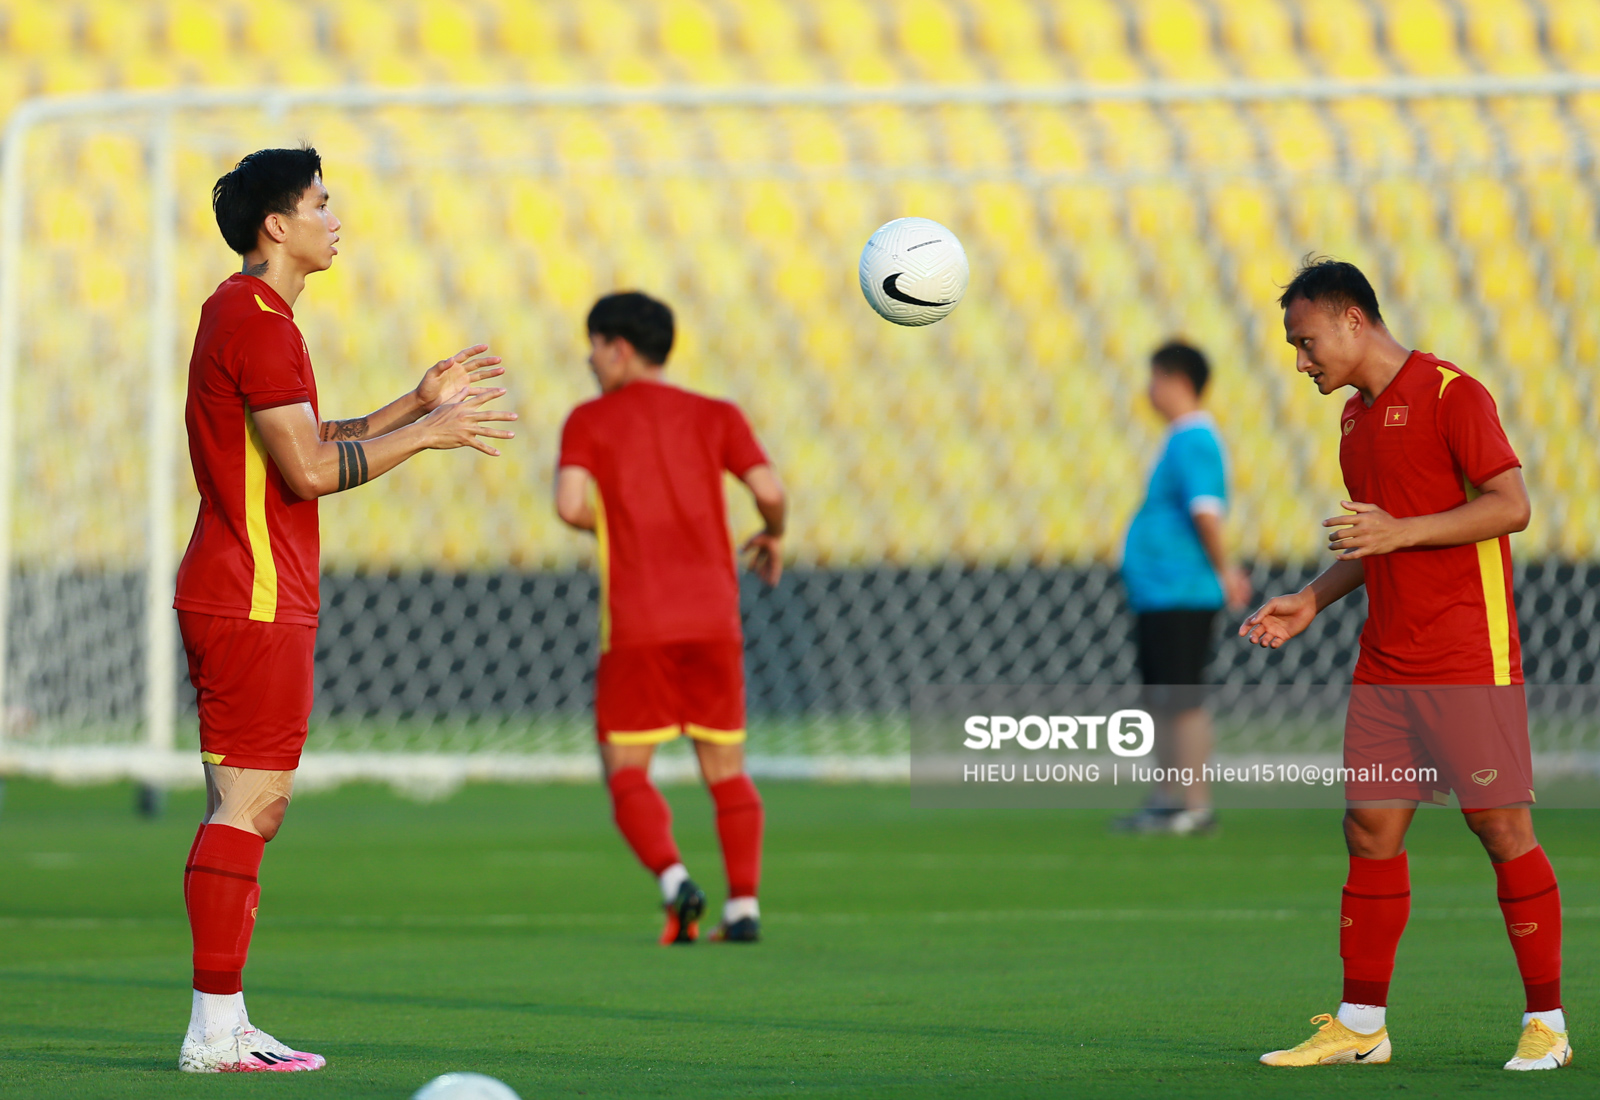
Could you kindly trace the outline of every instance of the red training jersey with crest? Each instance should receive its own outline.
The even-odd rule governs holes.
[[[1362,558],[1369,608],[1354,677],[1356,683],[1509,684],[1522,683],[1520,644],[1512,590],[1509,536],[1473,544],[1441,548],[1416,548]],[[1422,352],[1412,352],[1401,370],[1369,408],[1358,393],[1347,402],[1341,420],[1340,464],[1351,501],[1373,503],[1398,518],[1446,512],[1474,498],[1484,482],[1520,464],[1499,421],[1496,406],[1486,387],[1454,365]]]
[[[308,350],[287,304],[265,281],[236,273],[221,284],[203,306],[189,370],[185,417],[191,461],[200,501],[195,527],[177,576],[175,607],[181,610],[267,622],[315,625],[318,617],[320,549],[317,501],[300,499],[285,482],[255,428],[252,412],[306,401],[317,408],[316,386]]]
[[[739,476],[768,460],[741,411],[731,402],[710,398],[667,384],[644,379],[581,404],[571,412],[562,431],[559,465],[587,469],[596,483],[597,548],[601,580],[601,649],[686,641],[742,639],[736,559],[729,532],[723,483],[724,470]]]

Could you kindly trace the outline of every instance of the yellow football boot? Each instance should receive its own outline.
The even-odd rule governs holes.
[[[1263,1064],[1275,1066],[1303,1066],[1345,1064],[1375,1064],[1389,1062],[1392,1051],[1386,1028],[1365,1035],[1351,1030],[1330,1014],[1321,1014],[1311,1018],[1311,1022],[1319,1025],[1318,1032],[1292,1049],[1272,1051],[1260,1057]]]
[[[1529,1022],[1522,1032],[1515,1056],[1505,1064],[1504,1069],[1520,1071],[1556,1069],[1570,1065],[1573,1057],[1573,1051],[1566,1032],[1556,1032],[1541,1021],[1536,1019]]]

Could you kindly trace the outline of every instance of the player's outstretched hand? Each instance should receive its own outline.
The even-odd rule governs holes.
[[[486,454],[498,457],[501,452],[479,438],[510,439],[515,435],[511,430],[486,426],[490,423],[516,421],[517,413],[510,411],[482,409],[482,405],[505,394],[505,388],[483,389],[462,401],[439,406],[420,421],[426,431],[427,447],[431,449],[453,449],[465,446],[474,448]]]
[[[1275,649],[1307,628],[1317,613],[1315,598],[1311,593],[1303,591],[1271,598],[1242,623],[1238,633],[1251,643]]]
[[[766,584],[770,587],[777,585],[782,573],[781,537],[763,531],[751,537],[741,546],[741,553],[752,552],[749,568]]]
[[[477,387],[478,383],[505,373],[500,357],[481,354],[488,350],[488,345],[480,344],[463,349],[450,358],[438,362],[425,373],[416,390],[416,395],[425,410],[430,412],[442,405],[455,403],[490,391]]]
[[[1351,560],[1401,550],[1407,545],[1405,521],[1393,516],[1375,504],[1347,501],[1341,501],[1341,507],[1354,514],[1332,517],[1323,521],[1323,526],[1335,528],[1328,536],[1329,548],[1339,560]]]

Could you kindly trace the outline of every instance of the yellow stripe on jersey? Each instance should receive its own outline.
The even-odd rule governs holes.
[[[1479,542],[1476,546],[1486,610],[1488,635],[1495,686],[1511,684],[1510,663],[1510,639],[1508,595],[1506,591],[1499,537]]]
[[[1441,366],[1437,368],[1442,378],[1439,392],[1439,399],[1443,397],[1446,387],[1454,380],[1460,377],[1460,373]]]
[[[611,629],[609,562],[609,544],[603,502],[597,485],[593,485],[593,503],[596,521],[595,526],[600,587],[600,653],[609,652]]]
[[[245,497],[246,529],[253,560],[253,576],[250,619],[256,621],[275,622],[278,593],[278,583],[266,511],[267,463],[270,459],[247,407],[244,411],[246,431],[245,462]]]
[[[254,296],[254,300],[262,311],[274,313],[283,316],[283,315],[265,303],[259,294]]]

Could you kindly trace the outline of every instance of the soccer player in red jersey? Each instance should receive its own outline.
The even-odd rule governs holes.
[[[314,641],[319,605],[318,497],[356,487],[424,450],[471,447],[493,456],[500,452],[478,437],[511,438],[511,431],[490,425],[516,415],[480,407],[506,391],[476,384],[504,372],[482,344],[429,368],[416,389],[365,418],[320,422],[311,360],[292,313],[307,276],[332,265],[340,223],[330,210],[315,149],[264,149],[245,158],[213,187],[213,207],[223,238],[243,259],[243,271],[223,281],[202,308],[188,379],[186,422],[200,505],[194,531],[177,576],[175,605],[196,696],[209,805],[185,866],[184,892],[194,942],[194,1003],[178,1066],[191,1073],[321,1069],[323,1057],[293,1050],[249,1023],[241,983],[260,893],[256,880],[265,844],[277,834],[289,801],[312,705]]]
[[[780,579],[786,500],[778,477],[740,410],[730,402],[704,397],[665,382],[663,369],[674,340],[674,319],[666,304],[632,291],[600,298],[587,317],[591,368],[603,393],[573,409],[562,430],[556,490],[557,513],[568,525],[596,533],[601,584],[600,647],[595,700],[597,734],[617,825],[641,862],[658,878],[667,917],[662,943],[694,943],[706,897],[688,876],[672,834],[670,808],[647,774],[655,746],[685,734],[693,740],[703,778],[713,797],[729,892],[714,939],[751,943],[759,938],[758,888],[764,815],[760,796],[744,769],[745,703],[737,566],[730,539],[723,484],[725,470],[741,480],[751,491],[766,528],[745,542],[755,572],[770,586]]]
[[[1340,462],[1351,499],[1341,503],[1347,514],[1324,521],[1335,562],[1300,592],[1271,599],[1241,624],[1240,635],[1274,649],[1305,630],[1319,611],[1365,584],[1369,604],[1346,724],[1345,764],[1356,776],[1347,786],[1344,828],[1350,860],[1341,909],[1340,953],[1344,963],[1344,992],[1337,1014],[1314,1017],[1320,1030],[1300,1046],[1263,1055],[1263,1063],[1289,1066],[1388,1061],[1391,1052],[1385,1009],[1396,949],[1409,914],[1410,884],[1404,840],[1419,801],[1440,801],[1452,789],[1494,867],[1501,906],[1527,997],[1521,1039],[1507,1070],[1555,1069],[1569,1064],[1572,1054],[1560,996],[1562,917],[1556,876],[1533,831],[1531,763],[1508,535],[1526,528],[1531,511],[1520,468],[1487,389],[1458,366],[1399,344],[1384,325],[1372,286],[1355,266],[1323,258],[1305,264],[1281,296],[1287,340],[1297,351],[1297,366],[1326,394],[1354,387],[1341,416]]]

